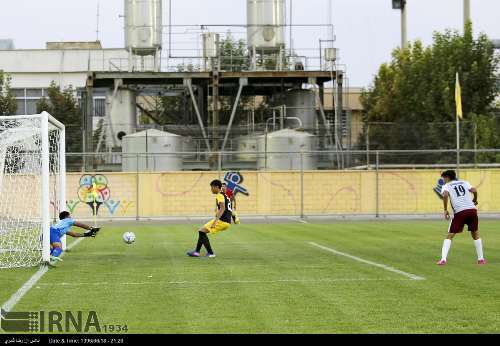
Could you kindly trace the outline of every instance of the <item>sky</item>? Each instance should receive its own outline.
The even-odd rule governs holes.
[[[124,46],[123,19],[123,0],[0,0],[0,39],[13,39],[17,49],[44,48],[47,41],[91,41],[96,39],[97,13],[98,4],[100,9],[100,40],[105,48],[118,48]],[[335,47],[339,49],[340,64],[346,65],[349,87],[365,87],[369,85],[381,64],[390,60],[392,50],[400,45],[400,12],[392,9],[391,0],[331,0],[333,5],[333,22],[335,29]],[[431,44],[433,31],[442,31],[448,28],[462,30],[463,24],[462,0],[408,0],[408,37],[410,41],[420,39],[426,44]],[[172,24],[244,24],[246,20],[246,0],[172,0]],[[500,38],[500,0],[472,0],[472,17],[475,32],[484,32],[491,38]],[[293,24],[328,24],[327,0],[293,0]],[[294,47],[311,48],[310,55],[319,56],[319,38],[327,39],[325,29],[314,28],[302,29],[295,29]],[[189,36],[175,35],[177,39],[173,43],[176,48],[194,47],[199,42],[192,33],[188,42],[180,42]],[[164,25],[168,24],[168,0],[163,0]],[[245,28],[232,28],[237,34]],[[164,40],[168,38],[167,29],[164,30]]]

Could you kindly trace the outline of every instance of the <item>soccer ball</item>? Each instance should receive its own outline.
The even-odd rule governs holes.
[[[123,241],[127,244],[131,244],[135,242],[136,238],[135,234],[131,232],[127,232],[123,234]]]

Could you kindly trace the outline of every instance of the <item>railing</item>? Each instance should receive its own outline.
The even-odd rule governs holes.
[[[215,64],[220,71],[233,72],[242,71],[320,71],[326,68],[325,62],[319,57],[297,56],[286,56],[282,57],[274,56],[267,57],[256,60],[256,66],[252,66],[252,62],[250,56],[224,56],[217,58],[206,58],[199,56],[194,56],[190,57],[184,57],[160,58],[161,72],[207,72],[213,70]],[[129,72],[130,62],[128,58],[112,58],[108,60],[109,66],[107,70],[111,72]],[[146,72],[155,70],[154,58],[150,57],[140,58],[134,57],[133,63],[134,71],[142,71]],[[342,69],[344,65],[337,65],[336,69]]]

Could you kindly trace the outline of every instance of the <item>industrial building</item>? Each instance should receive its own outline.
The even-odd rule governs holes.
[[[287,16],[286,0],[240,0],[247,9],[247,22],[236,25],[246,31],[244,56],[229,55],[221,47],[231,33],[219,31],[219,25],[201,25],[191,34],[198,36],[201,47],[185,56],[178,54],[172,36],[178,28],[162,17],[163,2],[159,0],[124,0],[125,41],[123,48],[104,49],[99,42],[47,42],[46,49],[16,50],[12,41],[0,41],[0,69],[12,76],[12,85],[18,104],[17,114],[36,113],[36,105],[52,81],[62,87],[71,86],[76,88],[83,114],[81,130],[85,152],[123,153],[120,159],[105,160],[95,169],[152,170],[162,171],[195,169],[204,170],[222,166],[233,169],[314,169],[343,167],[349,158],[342,156],[344,151],[352,149],[361,131],[361,126],[352,126],[353,122],[361,122],[360,89],[348,89],[345,69],[338,64],[332,24],[313,23],[310,27],[318,29],[317,48],[313,53],[293,46],[293,33],[299,30]],[[170,97],[182,101],[182,111],[175,123],[167,124],[159,122],[157,104]],[[280,152],[336,151],[342,154],[318,156],[313,159],[299,160],[292,153],[287,160]],[[98,141],[93,138],[99,119],[105,127]],[[138,154],[148,154],[154,158],[139,159]],[[161,36],[169,36],[167,48]],[[221,156],[217,152],[239,152]],[[174,159],[167,156],[184,151]],[[325,30],[332,33],[324,37]],[[261,114],[256,117],[257,107]]]

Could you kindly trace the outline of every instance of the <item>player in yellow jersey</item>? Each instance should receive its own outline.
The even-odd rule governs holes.
[[[216,256],[211,247],[208,234],[213,235],[227,230],[231,226],[232,210],[231,200],[222,192],[222,182],[218,180],[215,180],[210,183],[212,193],[216,196],[216,204],[217,210],[215,219],[212,220],[203,226],[199,231],[199,239],[195,250],[187,253],[188,257],[201,257],[200,252],[203,246],[207,249],[207,258],[215,258]]]

